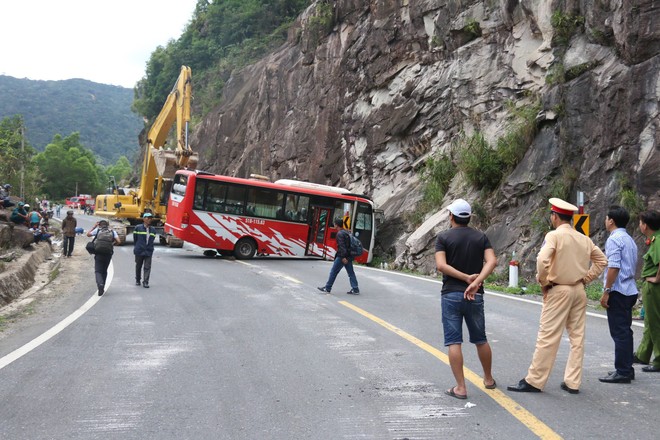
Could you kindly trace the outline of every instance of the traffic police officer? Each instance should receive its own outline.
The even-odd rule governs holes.
[[[578,210],[574,205],[557,198],[551,198],[551,223],[555,230],[548,233],[537,257],[537,279],[541,286],[543,295],[543,303],[535,351],[526,377],[517,384],[506,387],[509,391],[524,392],[541,392],[545,386],[554,363],[564,329],[567,329],[570,342],[570,351],[561,388],[572,394],[578,394],[582,378],[582,371],[587,300],[585,286],[599,276],[607,265],[607,259],[603,252],[586,236],[573,229],[570,225],[573,213]]]

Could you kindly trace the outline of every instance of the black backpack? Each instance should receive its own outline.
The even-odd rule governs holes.
[[[364,249],[362,244],[360,240],[354,235],[349,233],[350,245],[350,247],[349,252],[352,257],[356,257],[360,256],[364,253]]]
[[[108,228],[98,229],[94,242],[95,253],[102,255],[108,255],[113,253],[113,244],[114,238],[113,231]]]

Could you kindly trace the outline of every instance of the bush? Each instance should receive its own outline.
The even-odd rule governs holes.
[[[503,176],[503,164],[496,150],[490,148],[482,133],[478,131],[468,138],[465,134],[461,135],[458,141],[458,167],[465,175],[468,181],[474,186],[479,189],[493,190],[497,187]]]
[[[452,180],[456,173],[456,166],[448,155],[444,154],[437,158],[430,157],[426,162],[422,174],[422,179],[425,183],[423,200],[424,204],[430,207],[435,206],[440,204],[446,193]]]
[[[326,2],[319,2],[316,6],[316,10],[314,16],[309,19],[308,23],[308,27],[310,35],[310,40],[314,46],[317,46],[322,38],[329,33],[334,25],[333,9],[332,5]]]
[[[555,34],[553,38],[553,44],[556,46],[567,46],[573,36],[584,24],[585,20],[583,16],[570,14],[565,14],[561,11],[556,11],[552,14],[551,23],[555,31]]]

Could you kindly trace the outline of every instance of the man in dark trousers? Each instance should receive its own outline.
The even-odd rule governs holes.
[[[98,296],[104,295],[108,269],[111,262],[113,253],[113,246],[121,244],[117,233],[109,228],[109,224],[107,220],[101,220],[94,225],[94,227],[85,234],[89,237],[94,236],[94,240],[99,242],[95,248],[96,252],[94,256],[95,262],[95,275],[98,292]],[[107,244],[109,242],[109,247],[103,246],[104,250],[101,252],[99,244]]]
[[[155,228],[150,226],[153,216],[150,212],[143,213],[143,224],[135,227],[133,234],[135,262],[136,263],[135,270],[136,285],[139,286],[142,279],[142,286],[149,289],[149,282],[154,244],[156,236]],[[144,271],[142,275],[142,267],[144,267]]]
[[[343,220],[340,218],[335,218],[334,225],[339,229],[336,235],[337,249],[334,262],[325,286],[317,288],[323,293],[330,293],[335,280],[342,267],[345,268],[349,278],[351,289],[347,294],[360,295],[357,278],[352,264],[353,258],[350,253],[350,239],[349,232],[343,228]]]
[[[604,273],[603,292],[600,302],[607,312],[610,334],[614,342],[615,349],[614,370],[604,377],[598,378],[601,383],[631,383],[635,373],[633,368],[634,348],[632,325],[632,310],[638,298],[638,291],[635,279],[638,251],[635,242],[627,232],[626,227],[630,219],[629,213],[622,207],[614,205],[610,207],[605,218],[605,228],[610,234],[605,245],[605,252],[608,262]]]
[[[77,221],[72,210],[68,210],[66,217],[62,221],[61,227],[63,236],[63,257],[71,257],[74,247],[77,223]]]
[[[468,226],[471,216],[471,207],[464,199],[457,199],[448,206],[451,229],[440,233],[437,238],[435,258],[438,271],[444,274],[441,295],[442,317],[445,344],[448,348],[448,355],[451,369],[457,384],[444,393],[458,399],[468,399],[463,369],[462,342],[463,344],[462,327],[464,319],[469,332],[470,342],[476,346],[478,356],[484,372],[484,388],[493,389],[497,386],[491,372],[492,353],[486,337],[485,324],[483,282],[494,269],[497,263],[496,255],[486,235]]]

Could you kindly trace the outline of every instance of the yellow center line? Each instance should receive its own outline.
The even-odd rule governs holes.
[[[280,274],[281,277],[294,283],[301,284],[303,284],[303,282],[299,280],[292,277],[290,277],[286,275]]]
[[[482,378],[477,374],[464,366],[464,371],[465,377],[468,381],[491,397],[497,403],[506,410],[541,439],[561,439],[562,437],[527,410],[515,401],[498,389],[488,390],[484,387]],[[370,313],[346,301],[339,301],[340,304],[354,311],[389,330],[406,340],[432,355],[447,365],[449,365],[449,358],[445,353]]]

